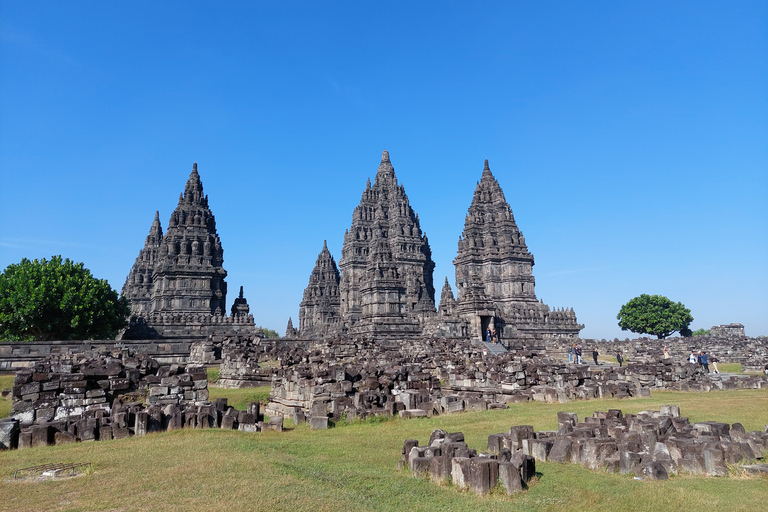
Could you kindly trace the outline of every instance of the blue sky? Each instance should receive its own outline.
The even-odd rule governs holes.
[[[283,333],[289,316],[296,320],[303,290],[325,239],[337,262],[352,213],[385,148],[432,244],[437,292],[447,275],[453,287],[457,242],[485,157],[500,183],[535,259],[536,295],[552,307],[574,307],[586,337],[625,338],[614,319],[621,305],[640,293],[662,294],[692,309],[694,329],[729,322],[742,322],[751,336],[768,334],[768,2],[25,2],[0,1],[0,269],[22,260],[59,254],[81,262],[119,291],[158,211],[164,229],[195,161],[223,240],[230,304],[242,284],[257,323]]]

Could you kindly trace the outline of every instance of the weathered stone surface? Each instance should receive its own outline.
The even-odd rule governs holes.
[[[144,338],[186,335],[199,336],[201,331],[217,331],[221,333],[256,332],[252,315],[248,314],[247,303],[241,294],[234,304],[231,316],[226,316],[227,273],[223,268],[223,251],[214,216],[210,209],[195,163],[177,206],[169,220],[168,229],[164,235],[157,212],[144,245],[130,271],[121,293],[131,301],[132,316],[128,330],[122,336],[126,338]]]

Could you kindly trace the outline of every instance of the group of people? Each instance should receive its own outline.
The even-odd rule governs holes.
[[[713,364],[714,373],[719,374],[718,365],[719,359],[713,355],[709,355],[704,351],[699,351],[697,355],[696,350],[692,350],[690,355],[688,357],[688,362],[699,366],[704,368],[707,373],[710,373],[709,367],[709,363]]]
[[[496,329],[491,329],[490,327],[486,329],[486,338],[487,342],[496,344],[499,341]]]
[[[573,363],[574,361],[578,364],[582,364],[582,358],[583,350],[581,344],[573,344],[568,351],[569,363]],[[598,359],[599,353],[596,347],[592,350],[592,355],[595,365],[599,365]]]

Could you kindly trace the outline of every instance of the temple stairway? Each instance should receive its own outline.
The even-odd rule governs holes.
[[[503,354],[509,352],[504,346],[499,343],[491,343],[484,341],[479,342],[483,348],[487,350],[488,354],[493,355],[498,355]]]

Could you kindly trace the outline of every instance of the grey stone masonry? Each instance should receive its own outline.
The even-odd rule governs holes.
[[[304,338],[313,338],[335,332],[339,332],[341,327],[340,306],[340,274],[334,259],[327,247],[328,242],[324,241],[323,248],[318,257],[309,279],[309,283],[304,292],[299,315],[300,322],[299,331]]]
[[[419,447],[419,440],[411,439],[406,440],[401,451],[402,457],[398,465],[399,470],[408,468],[415,477],[426,477],[437,483],[449,481],[459,490],[471,490],[479,495],[487,494],[498,485],[509,495],[525,490],[536,472],[534,458],[519,451],[514,452],[507,448],[495,453],[478,453],[464,442],[464,436],[462,432],[451,433],[438,429],[432,432],[427,446]]]
[[[66,443],[116,439],[181,428],[233,428],[253,432],[267,429],[282,430],[282,418],[268,424],[259,423],[259,403],[254,403],[241,413],[228,406],[224,398],[212,403],[208,401],[207,372],[203,366],[173,364],[161,365],[147,356],[123,350],[111,352],[85,352],[53,356],[17,373],[12,391],[13,405],[11,417],[0,421],[0,449],[13,449]]]
[[[523,235],[517,225],[511,209],[498,182],[492,174],[486,159],[481,179],[478,183],[466,217],[464,229],[458,243],[458,253],[454,260],[457,290],[456,312],[469,324],[470,337],[486,340],[486,329],[496,330],[499,340],[513,339],[523,336],[564,337],[577,337],[583,325],[579,324],[572,309],[552,310],[536,298],[533,271],[534,259],[527,246]]]
[[[208,326],[219,326],[216,330],[236,332],[255,331],[253,318],[248,312],[247,303],[241,294],[233,308],[231,316],[226,316],[227,273],[223,267],[223,249],[216,227],[215,218],[209,206],[197,168],[195,163],[178,203],[169,220],[167,231],[163,235],[157,211],[148,236],[123,286],[123,295],[131,301],[132,315],[130,326],[122,336],[127,339],[188,336],[197,334],[203,338],[210,334]]]
[[[374,338],[415,335],[421,333],[420,318],[435,313],[433,274],[434,265],[427,237],[421,230],[419,219],[410,204],[404,188],[397,180],[388,152],[384,151],[372,186],[368,180],[359,205],[354,209],[352,224],[345,234],[340,263],[340,312],[344,327],[350,333]]]

